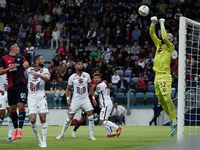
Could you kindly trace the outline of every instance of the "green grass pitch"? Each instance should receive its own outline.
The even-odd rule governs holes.
[[[95,126],[94,131],[94,137],[98,140],[94,141],[88,140],[89,136],[89,126],[81,126],[78,130],[75,138],[71,138],[71,131],[74,126],[70,126],[66,132],[64,137],[60,140],[55,139],[57,135],[61,132],[62,128],[61,126],[49,126],[48,129],[47,144],[47,148],[42,149],[54,150],[62,150],[66,149],[71,150],[133,150],[148,147],[154,145],[159,145],[163,144],[172,140],[176,140],[176,136],[170,138],[170,127],[164,126],[156,126],[158,127],[153,126],[149,127],[141,126],[122,126],[122,131],[120,137],[109,138],[105,138],[107,132],[106,132],[102,126]],[[34,134],[30,126],[24,126],[22,133],[22,139],[16,139],[16,143],[9,143],[5,140],[7,139],[8,127],[3,125],[0,129],[0,146],[1,150],[36,150],[41,149],[38,145]],[[40,136],[41,134],[41,129],[39,126]]]

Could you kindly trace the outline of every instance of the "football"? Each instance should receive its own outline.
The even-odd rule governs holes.
[[[138,11],[141,16],[147,16],[149,13],[149,7],[145,5],[143,5],[139,7]]]

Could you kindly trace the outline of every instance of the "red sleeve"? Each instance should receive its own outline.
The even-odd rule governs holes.
[[[23,62],[27,62],[26,58],[24,56],[23,61]]]

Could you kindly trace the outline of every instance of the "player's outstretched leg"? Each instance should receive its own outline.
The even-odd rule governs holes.
[[[93,114],[89,116],[88,115],[89,124],[90,136],[89,140],[96,140],[93,135],[94,127],[94,118]]]
[[[170,136],[174,136],[176,134],[177,130],[177,124],[176,115],[175,108],[171,99],[171,94],[170,93],[163,96],[164,98],[164,100],[168,108],[170,115],[171,119],[172,117],[171,128],[171,132]]]
[[[117,132],[117,138],[121,133],[122,127],[120,127],[111,122],[112,121],[105,120],[104,122],[103,120],[103,125],[104,125],[115,128]]]
[[[71,123],[72,118],[74,118],[72,116],[70,116],[71,114],[67,118],[64,123],[63,128],[61,134],[56,137],[56,140],[60,140],[61,138],[63,138],[64,134],[68,127]],[[73,114],[74,117],[74,114]],[[69,118],[69,117],[71,117]],[[71,119],[70,119],[71,118]]]
[[[31,122],[31,127],[36,136],[37,141],[39,146],[41,147],[42,143],[41,138],[38,131],[38,125],[37,127],[36,123],[34,123],[32,124]]]

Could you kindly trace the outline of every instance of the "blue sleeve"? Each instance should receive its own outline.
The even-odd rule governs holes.
[[[5,67],[5,65],[3,57],[0,59],[0,67],[6,68]]]

